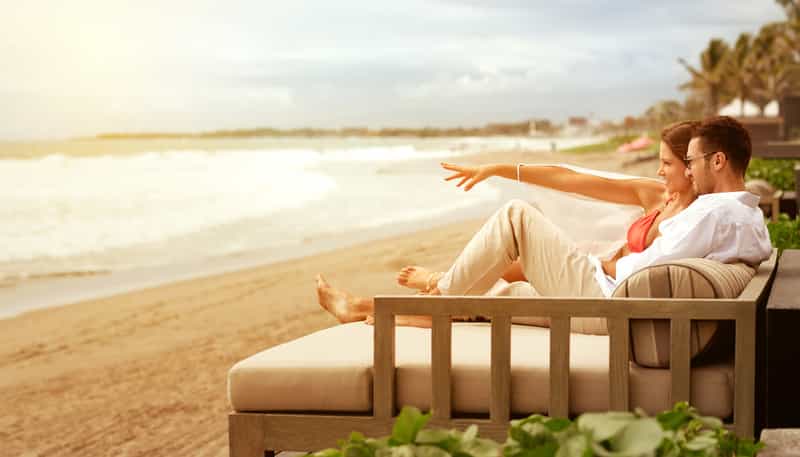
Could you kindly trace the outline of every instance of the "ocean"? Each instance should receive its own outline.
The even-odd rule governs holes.
[[[314,245],[336,245],[336,240],[352,237],[354,233],[398,234],[486,215],[512,193],[513,182],[486,181],[467,193],[442,180],[449,173],[439,167],[440,160],[456,162],[465,155],[502,150],[549,150],[553,141],[560,148],[595,142],[597,138],[542,139],[536,138],[481,138],[415,139],[401,138],[285,138],[169,141],[165,142],[143,140],[62,142],[30,146],[36,153],[28,157],[0,153],[0,238],[0,280],[10,283],[37,277],[89,274],[192,262],[214,263],[215,259],[262,251],[265,263],[307,252]],[[14,151],[27,150],[17,144]]]

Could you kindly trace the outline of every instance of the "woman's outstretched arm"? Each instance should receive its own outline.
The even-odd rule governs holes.
[[[617,203],[641,206],[648,210],[663,201],[665,189],[664,185],[658,181],[647,179],[613,179],[577,172],[561,166],[537,165],[527,165],[519,167],[519,181],[567,192],[573,192],[597,199]],[[461,166],[442,162],[442,167],[456,173],[444,179],[449,180],[461,178],[457,186],[465,185],[463,190],[468,191],[476,184],[492,176],[497,176],[513,180],[517,179],[518,166],[514,164],[493,164],[477,166]]]

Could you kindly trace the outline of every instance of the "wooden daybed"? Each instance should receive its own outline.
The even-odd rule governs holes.
[[[450,428],[478,424],[481,435],[504,441],[509,419],[539,412],[563,418],[594,410],[629,410],[639,406],[652,414],[683,400],[691,401],[702,413],[720,416],[741,436],[753,436],[756,364],[756,312],[766,298],[776,263],[776,252],[755,271],[743,265],[726,265],[702,259],[688,259],[641,270],[620,285],[612,298],[376,296],[374,327],[359,323],[336,326],[266,350],[236,364],[229,373],[229,398],[234,411],[228,416],[231,457],[259,457],[280,450],[313,451],[332,446],[355,430],[370,436],[390,435],[394,414],[407,403],[433,412],[432,426]],[[570,334],[570,318],[601,317],[607,320],[609,336]],[[433,329],[394,327],[394,315],[432,315]],[[552,323],[550,329],[512,324],[513,319],[525,316],[548,316]],[[451,322],[451,316],[485,316],[491,323]]]

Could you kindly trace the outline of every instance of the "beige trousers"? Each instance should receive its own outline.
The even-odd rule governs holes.
[[[523,200],[512,200],[497,211],[472,238],[451,267],[439,281],[437,287],[443,295],[484,295],[493,288],[510,264],[519,259],[524,274],[531,287],[511,287],[509,293],[499,293],[503,295],[532,295],[570,297],[604,297],[602,291],[594,278],[595,270],[587,255],[579,250],[574,242],[536,208]],[[572,331],[584,333],[607,334],[605,318],[572,318]],[[526,320],[544,325],[548,319],[522,318],[514,321]]]

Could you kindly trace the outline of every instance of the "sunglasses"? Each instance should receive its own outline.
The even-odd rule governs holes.
[[[687,167],[690,167],[692,162],[695,160],[707,157],[711,155],[716,154],[716,151],[714,152],[705,153],[697,157],[689,157],[687,156],[683,161]]]

